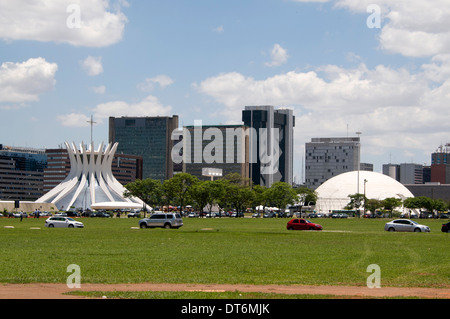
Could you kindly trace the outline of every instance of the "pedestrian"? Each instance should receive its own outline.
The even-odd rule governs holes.
[[[21,210],[20,215],[20,221],[22,222],[23,217],[23,213]]]

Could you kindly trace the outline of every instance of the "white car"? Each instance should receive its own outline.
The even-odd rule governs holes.
[[[419,224],[417,222],[407,219],[397,219],[390,222],[386,223],[384,228],[386,231],[413,232],[430,232],[430,228],[428,226]]]
[[[69,217],[55,216],[56,217],[51,217],[46,220],[45,222],[45,226],[51,228],[55,227],[58,228],[84,228],[84,224],[73,219]]]

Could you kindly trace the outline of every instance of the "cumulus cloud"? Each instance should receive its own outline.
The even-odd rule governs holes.
[[[60,0],[56,1],[0,0],[0,38],[8,40],[29,40],[47,42],[67,43],[75,46],[102,47],[108,46],[118,42],[122,39],[127,18],[120,10],[121,6],[126,6],[127,2],[119,2],[114,7],[114,13],[110,9],[110,1],[106,0]]]
[[[86,127],[90,125],[87,121],[90,121],[90,117],[86,115],[78,113],[71,113],[69,114],[61,115],[57,116],[57,121],[62,125],[66,127]]]
[[[80,62],[83,68],[89,76],[96,76],[102,73],[103,73],[102,58],[103,57],[96,57],[88,56],[86,59]]]
[[[0,102],[18,103],[38,101],[40,95],[53,89],[56,82],[55,77],[58,67],[56,63],[50,63],[40,56],[39,58],[31,58],[24,62],[5,62],[0,67]]]
[[[156,97],[149,95],[141,101],[134,103],[123,101],[113,101],[100,104],[95,107],[91,110],[95,120],[99,123],[102,123],[111,116],[115,117],[128,116],[160,116],[169,115],[172,110],[172,107],[163,105]],[[58,119],[63,126],[74,127],[84,127],[91,117],[81,113],[72,113],[70,114],[62,115],[58,116]]]
[[[269,67],[275,66],[279,66],[287,62],[288,56],[287,52],[281,45],[277,44],[275,44],[270,54],[271,60],[271,61],[266,63],[266,66],[271,66]]]
[[[380,44],[381,48],[389,52],[398,53],[405,56],[416,57],[423,57],[432,56],[449,52],[450,48],[450,12],[450,7],[447,0],[433,0],[427,1],[417,0],[401,1],[379,0],[375,2],[381,10],[382,18],[381,32],[379,36]],[[351,12],[367,14],[367,9],[369,5],[375,3],[371,0],[335,0],[336,7],[349,9]]]
[[[259,80],[236,72],[220,74],[193,85],[198,91],[213,98],[217,102],[224,105],[221,111],[221,116],[235,122],[240,122],[241,111],[245,105],[273,105],[277,107],[293,107],[296,117],[296,126],[302,130],[295,138],[299,145],[304,144],[306,131],[309,137],[329,135],[334,136],[345,135],[347,125],[352,126],[354,131],[362,131],[371,137],[370,144],[374,153],[387,146],[404,147],[406,141],[412,138],[407,147],[427,147],[429,143],[419,143],[424,139],[417,136],[433,134],[443,136],[448,135],[442,120],[450,117],[450,81],[447,76],[450,72],[450,58],[446,56],[438,56],[429,64],[424,64],[418,72],[412,72],[403,68],[393,68],[381,65],[369,69],[364,63],[350,70],[334,65],[327,65],[308,72],[299,72],[293,71]]]

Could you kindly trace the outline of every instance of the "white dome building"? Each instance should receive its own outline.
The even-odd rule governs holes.
[[[316,211],[324,214],[328,214],[335,210],[343,210],[346,205],[351,201],[348,196],[358,193],[365,194],[368,199],[376,199],[381,200],[392,197],[403,199],[415,196],[403,185],[394,179],[386,175],[379,173],[367,171],[359,171],[359,191],[358,188],[358,171],[353,171],[338,175],[330,179],[317,188],[318,199],[316,205]]]

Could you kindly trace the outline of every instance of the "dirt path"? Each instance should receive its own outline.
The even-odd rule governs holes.
[[[377,298],[388,297],[412,297],[427,298],[450,299],[450,288],[443,289],[425,288],[404,288],[384,287],[378,288],[356,287],[334,286],[290,286],[268,285],[225,285],[173,284],[161,284],[144,283],[140,284],[117,284],[113,285],[95,284],[82,284],[79,290],[84,291],[210,291],[217,291],[221,292],[226,291],[259,292],[287,294],[318,294],[366,298],[373,297]],[[50,284],[41,283],[37,284],[0,284],[0,299],[84,299],[84,297],[65,295],[63,294],[77,289],[70,289],[64,284]]]

